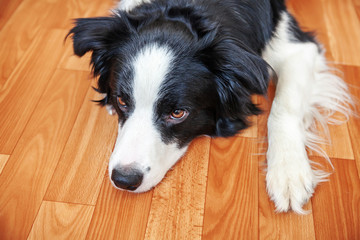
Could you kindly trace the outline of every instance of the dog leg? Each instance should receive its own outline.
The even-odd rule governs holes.
[[[317,170],[313,170],[307,155],[306,147],[317,150],[316,146],[320,139],[315,132],[315,121],[319,122],[325,128],[332,114],[337,111],[348,117],[348,107],[351,103],[346,84],[338,77],[330,73],[322,53],[314,42],[291,41],[291,32],[288,27],[289,15],[285,12],[277,30],[277,35],[270,43],[264,51],[263,56],[275,70],[279,76],[277,83],[275,96],[268,121],[268,141],[266,182],[269,195],[275,204],[276,210],[280,212],[292,210],[300,214],[307,213],[301,208],[311,197],[317,184],[325,180],[328,174]]]
[[[290,208],[298,213],[305,213],[302,209],[303,204],[307,202],[312,195],[315,187],[319,180],[311,168],[307,155],[305,147],[306,130],[304,123],[306,108],[309,97],[309,86],[313,80],[313,60],[308,54],[315,54],[317,49],[310,51],[300,51],[295,53],[291,56],[287,57],[278,73],[279,77],[275,96],[268,121],[268,134],[267,171],[266,179],[268,192],[271,198],[275,203],[277,211],[288,211]]]

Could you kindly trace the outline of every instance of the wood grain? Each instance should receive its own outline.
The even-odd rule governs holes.
[[[61,28],[65,30],[65,34],[56,38],[45,38],[61,42],[61,44],[54,44],[56,51],[47,52],[59,53],[63,41],[72,24],[74,18],[81,17],[87,17],[107,14],[109,9],[112,5],[112,1],[98,1],[91,4],[86,0],[75,1],[71,0],[66,1],[60,0],[28,0],[21,3],[3,28],[0,33],[0,55],[2,56],[0,59],[0,86],[4,85],[15,68],[20,62],[26,51],[40,32],[42,30],[57,29]],[[48,62],[53,62],[49,58]]]
[[[354,161],[339,159],[331,159],[335,168],[335,172],[330,177],[329,182],[324,183],[317,187],[315,195],[312,199],[313,210],[315,229],[317,239],[360,239],[360,182]],[[327,170],[330,173],[332,170],[329,166]],[[319,161],[319,159],[313,159]]]
[[[349,118],[348,127],[353,150],[357,168],[360,177],[360,119],[360,80],[359,82],[360,74],[360,67],[351,66],[347,66],[343,65],[341,69],[343,71],[346,78],[348,82],[350,91],[356,104],[354,111],[356,111],[354,115]]]
[[[0,85],[3,85],[7,81],[17,65],[21,63],[25,53],[32,44],[35,39],[42,39],[39,35],[41,28],[41,23],[44,23],[46,12],[50,11],[52,5],[43,1],[24,1],[16,10],[16,11],[9,20],[1,31],[0,34],[0,53],[2,57],[0,60]],[[47,37],[52,41],[61,41],[60,36],[54,39]],[[47,21],[53,21],[52,17],[48,17]],[[54,62],[50,59],[48,59],[49,62]],[[56,47],[61,45],[52,45]],[[46,60],[46,57],[42,58]]]
[[[75,70],[90,71],[91,69],[90,62],[90,58],[91,54],[87,53],[83,57],[79,57],[74,54],[73,49],[72,42],[69,37],[66,41],[65,43],[65,47],[63,55],[63,57],[60,62],[58,66],[58,68],[70,70]]]
[[[352,1],[353,0],[321,0],[324,12],[324,16],[325,24],[327,29],[329,42],[330,46],[334,59],[337,63],[360,66],[360,55],[355,53],[360,52],[360,22]]]
[[[359,20],[360,18],[360,1],[358,0],[353,0],[354,7],[356,11],[358,18]]]
[[[354,155],[348,128],[348,126],[345,122],[340,125],[328,125],[329,129],[329,133],[330,139],[326,139],[328,138],[323,134],[322,133],[323,139],[329,140],[329,142],[325,144],[319,144],[319,147],[325,151],[329,157],[334,158],[350,159],[354,159]],[[313,151],[309,151],[309,155],[312,156],[320,156],[322,155],[318,153]]]
[[[104,176],[116,137],[117,129],[117,117],[109,115],[105,109],[90,101],[94,99],[99,99],[99,94],[90,88],[78,115],[70,136],[49,186],[45,198],[46,200],[95,205],[98,197]],[[78,79],[75,81],[90,81],[86,79]]]
[[[0,0],[0,32],[1,30],[5,24],[6,24],[13,13],[18,7],[21,4],[22,0],[11,0],[13,1],[5,0]]]
[[[111,184],[107,176],[104,180],[92,220],[88,232],[86,239],[144,239],[153,192],[152,190],[146,193],[137,194],[116,190]]]
[[[94,210],[94,206],[90,206],[75,204],[63,203],[43,201],[30,233],[27,239],[29,240],[50,239],[76,239],[78,240],[85,239],[86,235],[91,219]]]
[[[131,194],[115,190],[109,182],[106,167],[116,133],[116,117],[108,116],[105,111],[87,100],[96,98],[94,90],[90,90],[89,54],[81,59],[73,55],[71,40],[63,42],[65,36],[72,26],[73,18],[109,15],[107,9],[116,2],[104,0],[0,0],[0,211],[0,239],[163,239],[315,239],[360,239],[359,207],[360,175],[360,118],[352,117],[347,125],[331,128],[332,145],[326,148],[336,167],[328,182],[322,183],[317,189],[311,202],[305,207],[313,212],[306,216],[274,213],[274,206],[267,196],[264,179],[267,126],[267,117],[275,91],[271,84],[267,97],[254,96],[255,100],[266,111],[263,115],[253,118],[254,126],[231,139],[200,139],[195,142],[188,155],[170,171],[163,183],[145,194]],[[287,4],[305,30],[317,32],[317,37],[327,49],[328,60],[337,62],[358,103],[360,98],[359,36],[360,0],[287,0]],[[320,157],[310,157],[316,161],[322,163],[326,171],[333,171]]]
[[[312,32],[315,34],[317,40],[323,45],[326,50],[326,56],[329,61],[334,61],[335,59],[331,51],[330,43],[329,41],[328,30],[326,26],[324,6],[323,7],[322,1],[306,0],[288,0],[286,2],[290,12],[294,15],[299,23],[300,27],[305,31]]]
[[[89,87],[89,83],[85,81],[76,81],[76,79],[84,77],[83,73],[79,72],[69,72],[62,70],[58,70],[52,79],[48,80],[49,84],[19,140],[14,151],[0,176],[0,239],[24,239],[28,234],[32,225],[60,156],[69,135],[86,92]]]
[[[241,137],[253,138],[257,138],[257,131],[258,133],[257,126],[257,116],[252,116],[249,118],[250,124],[251,124],[249,128],[243,130],[239,133],[235,135]]]
[[[212,140],[211,149],[208,178],[208,183],[206,199],[204,226],[203,231],[204,239],[256,239],[258,236],[258,208],[257,204],[258,200],[258,184],[257,179],[258,167],[257,160],[254,154],[254,140],[238,137],[224,139],[220,138]]]
[[[7,162],[10,156],[8,155],[0,154],[0,174],[1,176],[2,171],[5,166],[5,165]]]
[[[269,198],[267,194],[265,180],[265,174],[263,170],[259,175],[259,239],[315,239],[315,231],[313,219],[313,214],[311,213],[307,215],[299,215],[295,213],[291,212],[287,213],[275,213],[275,207],[273,202]],[[308,202],[304,207],[305,210],[312,210],[311,202]],[[313,198],[317,198],[316,194]]]
[[[202,137],[195,140],[191,145],[187,153],[174,168],[169,172],[164,180],[154,190],[147,228],[146,229],[145,239],[188,239],[190,240],[201,239],[204,210],[208,164],[210,149],[210,138],[206,137]]]
[[[38,102],[55,70],[58,62],[62,54],[61,50],[62,44],[62,39],[66,31],[60,30],[52,30],[50,31],[42,32],[29,48],[25,56],[9,79],[0,91],[0,120],[0,126],[2,126],[0,130],[0,153],[7,154],[11,154],[14,148]],[[54,51],[54,46],[58,47],[58,51]]]
[[[315,239],[315,234],[312,214],[301,216],[291,212],[289,213],[281,213],[279,214],[275,213],[275,207],[273,202],[269,198],[267,194],[265,181],[266,167],[267,136],[267,120],[271,107],[275,92],[275,86],[271,83],[268,90],[267,98],[259,97],[259,101],[260,107],[264,110],[264,114],[258,117],[258,135],[259,137],[257,145],[257,150],[258,154],[257,157],[259,169],[258,180],[259,202],[258,200],[259,223],[258,227],[259,233],[259,239]],[[311,210],[312,208],[310,201],[305,207],[306,210]]]

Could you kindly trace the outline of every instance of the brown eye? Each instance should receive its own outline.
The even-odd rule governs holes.
[[[171,118],[174,119],[179,120],[184,118],[187,114],[188,113],[184,110],[180,109],[178,109],[174,110],[171,114]]]
[[[126,103],[123,101],[121,97],[118,97],[118,101],[119,103],[122,107],[126,107]]]

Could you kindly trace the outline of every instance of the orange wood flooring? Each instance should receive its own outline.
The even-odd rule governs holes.
[[[109,9],[114,3],[110,0],[0,0],[0,239],[204,239],[360,239],[360,120],[352,117],[348,123],[330,128],[332,144],[325,147],[335,167],[334,172],[325,161],[315,155],[310,159],[323,163],[325,169],[332,172],[330,180],[317,187],[315,195],[305,208],[312,212],[304,216],[289,213],[275,214],[274,208],[265,191],[264,176],[266,141],[266,119],[270,104],[268,99],[255,97],[265,111],[264,115],[254,118],[254,126],[238,136],[227,139],[211,139],[203,137],[193,142],[188,153],[167,175],[166,179],[155,189],[144,194],[131,194],[115,190],[108,181],[107,164],[116,135],[116,117],[109,116],[106,111],[89,101],[99,97],[90,87],[95,84],[91,77],[87,57],[80,59],[72,55],[71,41],[63,42],[74,18],[107,15]],[[355,98],[360,98],[360,0],[288,0],[288,6],[306,30],[316,30],[319,38],[327,49],[327,56],[342,72]],[[269,89],[269,100],[274,93]]]

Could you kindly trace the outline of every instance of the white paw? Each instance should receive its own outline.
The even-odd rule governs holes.
[[[266,178],[267,191],[272,201],[274,201],[276,207],[276,211],[281,212],[285,212],[291,209],[295,212],[300,214],[304,214],[308,213],[302,209],[303,205],[308,202],[312,195],[317,184],[317,178],[311,168],[310,163],[306,155],[307,154],[293,152],[289,152],[289,150],[282,149],[285,151],[275,154],[268,154],[269,157],[278,159],[267,159],[270,164],[268,166]]]
[[[109,115],[115,115],[116,113],[116,112],[115,108],[111,105],[106,105],[106,110],[108,111]]]

